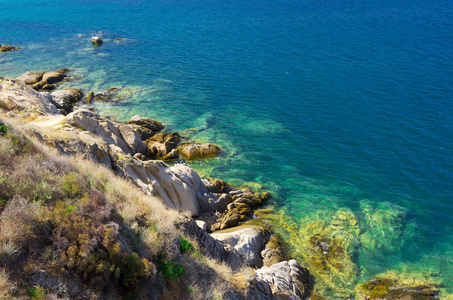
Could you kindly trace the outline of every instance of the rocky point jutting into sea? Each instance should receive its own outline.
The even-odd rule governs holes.
[[[140,253],[140,257],[157,266],[159,273],[151,275],[138,270],[137,287],[131,288],[126,280],[133,270],[122,271],[119,262],[109,262],[114,266],[112,271],[104,270],[104,282],[97,286],[94,282],[97,274],[84,271],[81,278],[77,277],[81,271],[77,269],[77,259],[91,259],[83,264],[87,269],[102,268],[95,263],[103,249],[107,249],[107,258],[114,261],[114,255],[102,238],[96,238],[96,232],[84,232],[89,242],[85,250],[81,241],[74,243],[58,222],[53,219],[55,229],[59,228],[58,237],[51,234],[52,238],[36,232],[37,248],[52,249],[64,257],[70,256],[73,261],[57,270],[46,264],[39,270],[18,270],[19,265],[28,265],[29,269],[37,268],[40,263],[32,263],[38,249],[26,249],[6,225],[14,215],[18,205],[25,206],[24,210],[41,196],[28,199],[20,193],[8,195],[9,190],[2,191],[1,240],[3,244],[0,255],[3,275],[10,281],[0,282],[0,291],[4,297],[20,296],[41,293],[53,299],[72,298],[78,293],[83,300],[91,292],[103,300],[113,296],[104,289],[114,287],[129,298],[139,294],[148,299],[163,296],[181,289],[174,286],[188,281],[187,275],[177,273],[177,268],[167,270],[167,256],[182,265],[180,256],[186,251],[181,241],[187,241],[189,250],[196,249],[196,257],[206,257],[218,263],[223,263],[233,270],[234,277],[217,292],[221,297],[229,299],[270,299],[274,297],[305,299],[309,296],[312,285],[308,271],[296,261],[286,258],[284,246],[265,224],[252,219],[254,210],[270,198],[268,193],[257,194],[247,189],[237,189],[218,179],[204,180],[188,165],[177,163],[171,166],[162,161],[183,157],[188,159],[208,157],[219,154],[221,148],[212,144],[183,143],[180,135],[176,132],[168,133],[162,131],[164,127],[160,122],[146,117],[135,116],[127,123],[116,122],[100,116],[97,112],[86,109],[74,109],[74,105],[86,100],[83,94],[91,94],[77,89],[56,90],[50,93],[42,91],[56,88],[60,81],[67,79],[69,70],[63,69],[58,71],[44,72],[29,72],[16,78],[0,78],[0,105],[4,115],[1,120],[4,130],[1,138],[3,143],[21,140],[34,146],[26,155],[33,156],[38,149],[54,148],[68,160],[85,158],[105,167],[126,179],[154,200],[163,203],[177,215],[182,212],[180,219],[172,225],[181,238],[169,243],[174,248],[180,246],[179,254],[159,253],[144,254],[134,248],[140,239],[139,229],[123,220],[115,222],[109,218],[100,220],[99,228],[113,228],[114,235],[108,237],[112,243],[117,242],[117,252],[124,255]],[[84,216],[76,197],[68,197],[56,202],[55,195],[48,195],[45,200],[39,201],[42,209],[51,212],[54,206],[64,205],[73,218],[79,218],[82,223]],[[32,231],[39,227],[39,221],[34,216],[28,225]],[[184,268],[187,273],[200,273],[195,262],[191,262],[190,269]],[[198,295],[188,293],[181,298],[201,298],[204,291],[200,290]],[[210,276],[198,279],[198,285],[209,285]],[[106,198],[101,207],[93,209],[99,213],[105,206],[112,205]],[[164,236],[169,234],[154,224],[153,230]],[[64,244],[55,248],[55,239],[65,239]],[[67,193],[77,193],[77,187],[72,183]],[[46,161],[47,150],[40,152]],[[16,250],[7,252],[6,245]],[[72,257],[72,250],[81,251]],[[244,272],[245,267],[255,271]],[[5,167],[2,174],[10,171]],[[42,262],[50,259],[41,257]],[[128,261],[125,268],[133,263]],[[143,216],[145,222],[148,216]]]
[[[118,122],[82,106],[93,101],[119,101],[121,89],[113,88],[97,93],[76,88],[58,89],[60,83],[71,79],[71,69],[61,69],[56,71],[28,72],[15,78],[0,78],[0,100],[3,148],[12,147],[8,155],[24,161],[34,159],[33,163],[49,172],[61,172],[63,195],[54,186],[44,198],[41,192],[30,198],[23,190],[8,186],[0,195],[2,200],[0,221],[1,267],[0,295],[4,297],[45,295],[48,299],[130,297],[141,297],[145,299],[167,298],[174,292],[181,298],[272,299],[321,299],[314,291],[317,279],[286,251],[285,243],[273,226],[284,226],[291,233],[291,224],[279,224],[277,215],[270,208],[262,209],[264,205],[273,203],[268,192],[257,193],[246,187],[237,188],[220,179],[203,179],[184,161],[194,159],[208,159],[222,153],[220,146],[208,143],[198,143],[177,132],[166,132],[164,124],[147,116],[134,116],[127,122]],[[320,278],[330,272],[341,286],[354,271],[352,246],[340,239],[330,238],[326,225],[320,224],[308,232],[307,256],[324,272],[313,272]],[[134,218],[127,218],[127,209],[139,208],[149,212],[148,201],[137,206],[127,200],[115,203],[105,192],[108,181],[94,176],[84,188],[79,187],[85,179],[75,171],[59,171],[60,167],[49,168],[49,161],[58,166],[63,161],[86,160],[94,162],[84,170],[94,174],[96,166],[118,175],[140,192],[168,208],[154,211],[148,215],[134,212]],[[438,285],[419,281],[406,282],[391,274],[357,285],[354,297],[360,299],[434,299],[438,296]],[[339,210],[335,226],[347,227],[351,233],[357,231],[355,217]],[[18,228],[27,228],[30,232],[26,238],[5,225],[16,217],[18,206],[28,219],[18,221]],[[4,162],[0,173],[12,178],[19,161]],[[153,221],[154,215],[176,215],[174,222],[166,227]],[[94,229],[81,231],[75,238],[66,229],[80,230],[71,219]],[[42,176],[34,188],[44,192],[51,182]],[[306,239],[296,232],[292,241],[304,244]],[[227,277],[217,265],[222,263],[231,270]],[[35,248],[24,246],[32,238]],[[157,241],[162,244],[158,252],[153,244]],[[212,260],[215,267],[208,266],[206,259]],[[43,214],[31,214],[33,208]],[[24,169],[28,172],[34,172],[30,166]]]

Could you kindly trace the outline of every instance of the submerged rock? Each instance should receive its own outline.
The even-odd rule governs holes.
[[[210,143],[205,143],[207,144],[187,144],[181,145],[178,149],[179,153],[189,160],[194,159],[205,158],[215,156],[219,154],[221,150],[222,149],[218,146]]]
[[[410,285],[398,283],[399,280],[382,277],[376,277],[366,282],[361,285],[362,291],[368,299],[386,299],[391,300],[395,299],[416,300],[422,300],[437,299],[438,287],[434,284]]]

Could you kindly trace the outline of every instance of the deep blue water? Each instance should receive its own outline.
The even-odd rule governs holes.
[[[137,113],[164,121],[168,130],[199,129],[193,139],[218,143],[226,150],[221,158],[191,164],[205,176],[220,177],[238,185],[244,182],[256,182],[273,193],[286,221],[296,223],[302,236],[308,225],[320,219],[331,220],[337,210],[347,211],[357,219],[359,231],[354,236],[358,257],[354,262],[358,269],[351,285],[390,270],[403,274],[422,272],[428,280],[441,280],[449,292],[453,292],[453,1],[385,0],[310,0],[302,1],[288,0],[220,1],[216,0],[162,1],[86,1],[0,0],[0,43],[25,47],[20,51],[0,54],[0,76],[17,76],[26,71],[71,68],[84,79],[67,85],[94,91],[120,85],[129,88],[132,96],[116,105],[94,104],[101,112],[124,120]],[[99,34],[106,42],[100,47],[92,48],[89,38]],[[301,251],[306,245],[288,235],[287,242]],[[382,246],[370,245],[364,240],[369,235]],[[115,37],[130,38],[129,42],[113,43]],[[321,289],[321,294],[332,297],[331,291]]]

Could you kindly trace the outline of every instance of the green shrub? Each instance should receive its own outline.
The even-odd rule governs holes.
[[[38,285],[28,290],[28,293],[31,298],[31,299],[38,300],[46,300],[46,290],[42,287]]]
[[[110,228],[105,228],[94,219],[86,216],[76,214],[77,207],[60,201],[56,203],[55,207],[49,212],[49,228],[55,232],[59,232],[61,236],[65,237],[69,244],[66,248],[62,249],[58,260],[47,262],[48,271],[59,272],[63,269],[71,270],[77,274],[86,281],[90,281],[90,279],[101,277],[107,281],[112,280],[116,281],[125,291],[134,293],[138,290],[140,282],[142,278],[152,276],[154,268],[153,264],[144,258],[142,258],[135,252],[129,253],[125,252],[121,249],[120,245],[115,239],[116,233]],[[99,209],[110,210],[103,206]]]
[[[32,142],[25,137],[25,136],[12,133],[13,132],[9,132],[3,136],[9,140],[12,144],[16,155],[22,155],[31,153],[32,147],[33,146]]]
[[[5,199],[0,197],[0,213],[4,208],[5,206],[8,201],[8,199]]]
[[[135,252],[140,253],[140,247],[139,242],[136,235],[132,232],[127,230],[122,230],[121,233],[125,236]]]
[[[0,125],[0,136],[4,136],[6,134],[9,129],[9,127],[4,125]]]
[[[177,263],[171,260],[165,260],[160,264],[159,268],[162,273],[163,277],[166,281],[171,281],[185,274],[185,269]]]
[[[82,196],[87,188],[86,185],[84,186],[82,179],[79,178],[78,174],[71,172],[64,177],[61,184],[61,188],[65,196],[70,199],[74,199]]]
[[[180,250],[183,254],[188,252],[192,252],[195,251],[195,247],[194,246],[191,242],[187,241],[187,239],[183,237],[180,240]]]

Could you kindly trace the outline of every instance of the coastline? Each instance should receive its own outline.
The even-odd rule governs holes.
[[[269,198],[269,194],[256,194],[249,190],[237,190],[220,180],[202,180],[197,173],[186,165],[177,164],[171,167],[159,160],[148,160],[150,147],[145,150],[141,148],[139,131],[130,131],[133,127],[102,118],[97,113],[83,109],[68,113],[75,103],[71,97],[61,97],[61,92],[37,92],[20,81],[8,78],[1,78],[0,100],[2,108],[7,115],[7,119],[3,123],[12,130],[17,131],[16,127],[25,126],[39,142],[57,149],[60,154],[81,155],[105,166],[132,182],[150,196],[160,199],[166,206],[175,210],[175,214],[183,213],[189,216],[199,216],[203,212],[205,220],[210,220],[221,211],[225,211],[225,216],[215,229],[235,228],[238,223],[250,220],[253,215],[253,209]],[[253,294],[257,297],[261,298],[279,294],[292,294],[295,299],[305,299],[309,294],[309,273],[294,260],[286,260],[283,243],[270,243],[271,233],[265,225],[255,222],[252,227],[246,223],[239,226],[235,244],[231,242],[231,235],[235,236],[235,230],[227,232],[216,231],[216,240],[206,234],[206,222],[183,221],[178,226],[189,238],[197,244],[202,254],[227,263],[231,268],[236,269],[240,266],[251,266],[260,269],[264,264],[277,270],[280,275],[286,273],[287,278],[271,289],[268,285],[274,281],[275,270],[268,274],[263,271],[249,278],[245,294]],[[14,119],[21,124],[20,118],[28,121],[30,125],[10,125]],[[260,255],[261,250],[266,250],[268,259],[263,260]],[[58,103],[58,99],[63,99],[63,103]],[[291,270],[295,270],[297,275],[293,275]],[[268,286],[263,290],[263,283]],[[256,284],[262,285],[257,289]],[[67,114],[65,118],[61,113]]]
[[[123,155],[126,153],[121,153],[120,156],[125,156],[118,160],[118,155],[114,155],[112,156],[110,155],[110,151],[108,150],[104,150],[105,153],[102,156],[103,158],[109,155],[111,156],[111,160],[109,161],[114,162],[120,162],[120,165],[123,164],[121,167],[123,176],[129,177],[129,179],[133,179],[142,176],[136,176],[137,172],[135,171],[131,173],[123,170],[142,168],[146,169],[150,167],[145,165],[138,159],[133,157],[133,155]],[[206,181],[202,181],[199,177],[194,171],[189,168],[182,171],[180,170],[177,172],[183,172],[170,180],[174,182],[177,178],[182,178],[185,176],[190,175],[191,179],[189,181],[185,181],[186,185],[191,187],[192,188],[198,189],[203,185],[209,185]],[[379,292],[374,293],[375,291],[375,286],[371,285],[371,287],[369,291],[372,292],[371,295],[373,298],[370,299],[378,299],[375,297],[380,297],[384,294],[385,296],[385,289],[391,288],[391,289],[399,291],[399,293],[409,293],[406,291],[411,289],[406,286],[405,287],[405,283],[398,283],[395,288],[396,281],[390,281],[388,286],[384,288],[380,287],[380,288]],[[245,200],[249,200],[249,201],[255,198],[254,193],[250,192],[247,192],[243,191],[238,193],[237,189],[236,191],[228,191],[228,193],[223,193],[224,194],[226,194],[231,197],[233,201],[232,204],[236,200],[242,200],[237,203],[236,202],[236,207],[239,204],[244,204]],[[307,291],[312,288],[312,280],[308,280],[308,275],[304,275],[305,279],[306,279],[302,286],[303,287],[299,287],[300,290],[304,290],[306,289],[308,290],[301,294],[307,296],[310,292]],[[269,239],[272,234],[271,232],[264,233],[266,232],[263,232],[270,229],[268,228],[259,227],[261,228],[259,233],[257,234],[262,236],[267,236],[267,237],[263,239],[268,241],[264,242],[264,245],[257,247],[263,249],[263,246],[267,246],[268,242],[270,242]],[[437,294],[432,294],[433,292],[433,288],[435,291],[437,287],[428,285],[427,291],[426,289],[422,289],[417,291],[417,295],[421,293],[428,293],[427,297],[433,297]],[[220,181],[220,186],[221,187],[213,185],[216,187],[211,186],[210,188],[218,194],[222,194],[222,192],[225,192],[225,187],[229,185],[226,185]],[[284,252],[279,248],[270,248],[262,250],[272,250],[265,253],[273,252],[273,253],[277,252],[277,258],[279,255],[282,259],[287,254],[285,253],[281,253]],[[249,260],[248,264],[256,267],[260,265],[259,261],[261,258],[258,259],[258,263],[255,256],[251,258],[249,258]],[[321,239],[320,238],[319,244],[316,240],[313,244],[318,245],[319,249],[323,250],[322,242],[323,243],[328,243],[329,245],[333,245],[332,241],[325,241]],[[81,122],[68,121],[66,122],[70,124],[69,125],[78,127],[82,129],[84,129],[84,127],[79,125],[84,123],[83,119]],[[94,119],[96,119],[96,122],[100,123],[105,122],[112,122],[113,125],[116,122],[105,119],[104,119],[98,116],[94,116]],[[247,225],[243,227],[239,226],[240,227],[238,231],[243,230],[249,230],[255,226],[256,226],[256,224],[252,224],[251,228]],[[277,216],[272,216],[272,214],[264,213],[262,213],[262,216],[271,215],[271,217],[267,220],[271,220],[279,217]],[[236,197],[236,199],[235,200],[235,196],[240,196],[242,194],[249,194],[249,199],[245,199],[240,197]],[[191,213],[199,214],[201,212],[194,209]],[[209,187],[208,190],[203,190],[202,189],[201,194],[206,194],[206,192],[209,192]],[[171,172],[175,170],[171,168],[173,167],[169,167],[170,171],[166,170],[165,173]],[[350,220],[348,216],[344,217],[340,217],[340,219]],[[253,216],[251,215],[250,214],[250,210],[248,209],[245,214],[246,215]],[[248,235],[243,232],[242,232],[238,235],[242,236],[243,235],[247,236]],[[32,113],[29,115],[33,115],[33,110],[37,109],[36,108],[35,106],[34,108],[30,110]],[[193,230],[193,226],[191,230],[186,228],[186,232],[194,231]],[[402,295],[396,292],[395,291],[396,295],[393,296],[398,297]],[[98,150],[100,149],[94,149],[96,150],[96,154],[99,159]],[[191,198],[193,199],[197,198],[198,195],[193,196],[192,194]],[[233,206],[229,208],[230,211],[234,210],[235,206],[234,208]],[[259,250],[255,250],[256,254],[262,252]],[[198,198],[197,200],[193,200],[194,204],[195,203],[200,200]],[[212,208],[216,207],[220,204],[216,203]],[[256,205],[252,205],[248,204],[249,206],[253,206],[253,209],[255,209]],[[257,232],[252,232],[252,235],[256,236]],[[354,225],[354,221],[347,221],[351,223],[350,224]],[[200,194],[200,190],[194,193],[196,194]],[[231,237],[227,236],[226,240],[231,239]],[[64,145],[67,146],[70,150],[71,146],[69,145]],[[70,152],[67,148],[63,151]],[[211,210],[211,214],[212,213],[217,210],[213,209],[215,210]],[[193,177],[198,177],[199,178],[195,178],[195,181],[193,181]],[[228,222],[223,223],[228,223],[231,221],[227,220],[223,220]],[[228,214],[228,211],[224,216],[225,218]],[[162,168],[162,164],[157,164]],[[182,202],[179,200],[175,202],[179,202],[180,204]],[[223,204],[219,206],[226,206],[226,204]],[[239,221],[237,222],[240,222],[246,220],[244,219]],[[186,198],[187,194],[183,194],[186,195],[182,198]],[[88,116],[92,118],[93,118],[93,115]],[[168,197],[170,201],[172,197]],[[268,256],[272,257],[275,255],[270,255]],[[25,115],[25,118],[30,117]],[[115,126],[120,126],[119,123]],[[66,127],[66,124],[61,127]],[[91,114],[87,111],[85,113]],[[23,118],[24,116],[20,116],[20,118]],[[95,131],[91,133],[96,133],[96,129]],[[116,140],[116,145],[118,145],[118,143]],[[119,167],[117,165],[114,169]],[[53,123],[49,124],[53,126]],[[137,140],[135,137],[133,140]],[[158,195],[161,197],[162,199],[162,195]],[[269,196],[263,196],[265,198]],[[169,205],[169,202],[167,202],[167,205]],[[223,225],[219,224],[219,227]],[[281,227],[284,224],[280,224]],[[339,274],[342,276],[345,274]],[[398,287],[399,284],[400,289],[396,287]],[[318,297],[318,294],[314,296]],[[181,174],[185,174],[186,175],[181,175]],[[272,261],[275,263],[275,260]],[[25,111],[29,108],[23,110],[25,110]],[[46,108],[44,109],[48,109],[50,108]],[[136,145],[133,147],[137,147]],[[264,256],[262,253],[260,254]],[[99,146],[96,147],[100,148]],[[134,144],[134,142],[131,143]],[[200,226],[203,227],[203,225]],[[236,239],[238,239],[237,236]],[[104,141],[105,143],[105,138]],[[86,151],[87,147],[85,150]],[[121,170],[120,173],[121,175]],[[146,192],[146,187],[145,190]],[[209,204],[209,199],[208,202]],[[171,208],[171,203],[170,206]],[[225,229],[227,228],[222,228]],[[274,250],[276,251],[271,251]],[[391,299],[393,298],[388,298]]]

